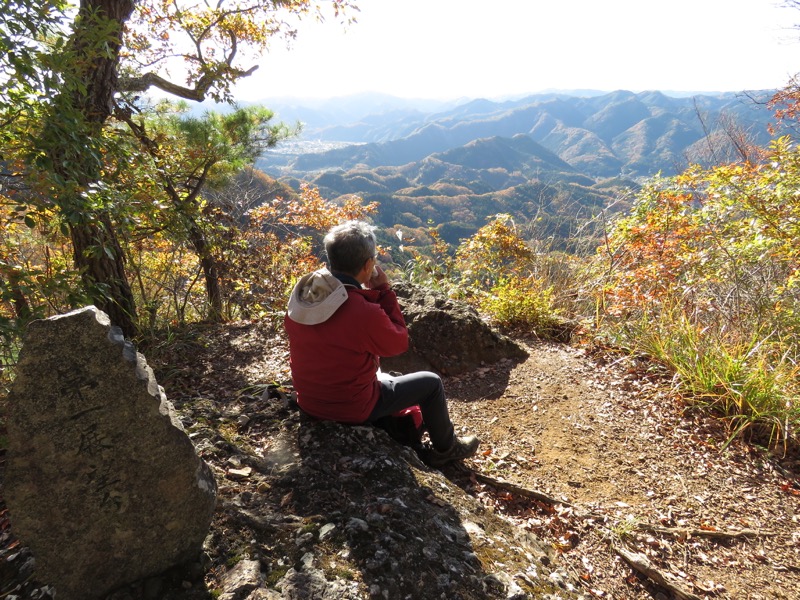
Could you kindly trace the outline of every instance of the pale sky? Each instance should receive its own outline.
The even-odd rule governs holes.
[[[362,92],[380,92],[407,98],[453,99],[464,97],[498,98],[555,89],[698,91],[734,91],[781,88],[800,70],[800,30],[791,27],[800,22],[800,11],[780,7],[780,0],[358,0],[357,23],[344,28],[331,17],[321,25],[309,19],[299,24],[297,38],[288,50],[280,43],[261,59],[259,71],[235,87],[236,100],[288,97],[328,98]]]

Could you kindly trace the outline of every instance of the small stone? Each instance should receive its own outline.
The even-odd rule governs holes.
[[[314,533],[310,532],[306,532],[298,535],[295,541],[296,546],[302,546],[312,542],[314,539]]]
[[[227,477],[234,480],[239,480],[248,478],[252,473],[252,467],[243,467],[245,468],[237,469],[233,468],[228,470],[226,474]]]
[[[487,591],[498,592],[504,592],[506,587],[503,581],[495,574],[487,574],[483,579],[483,584]]]
[[[464,562],[471,567],[480,565],[480,560],[476,554],[472,551],[464,551],[462,554]]]
[[[380,524],[384,521],[384,517],[376,512],[372,512],[367,515],[367,522],[374,525],[376,524]]]
[[[345,528],[350,532],[361,532],[361,533],[369,531],[369,524],[365,521],[361,519],[353,517],[349,520]]]
[[[388,561],[389,555],[387,551],[383,549],[376,550],[372,559],[366,561],[366,565],[367,569],[372,570],[376,570],[382,567]]]
[[[423,556],[429,560],[435,560],[438,558],[438,554],[435,550],[428,546],[427,546],[422,549]]]
[[[260,562],[256,560],[242,560],[233,567],[229,572],[224,575],[222,582],[222,593],[220,597],[221,600],[237,600],[244,597],[250,592],[263,585],[263,578],[260,571]]]
[[[314,554],[311,552],[307,552],[302,556],[300,561],[304,569],[309,569],[313,567],[314,561]]]
[[[332,523],[327,523],[320,528],[319,537],[320,541],[323,541],[328,538],[333,534],[336,529],[336,525]]]
[[[556,571],[554,571],[549,574],[549,579],[556,585],[562,588],[566,588],[566,583],[565,579],[562,574]]]

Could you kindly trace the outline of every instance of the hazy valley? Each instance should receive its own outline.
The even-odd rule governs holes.
[[[368,95],[306,104],[277,100],[265,102],[282,122],[303,122],[303,134],[261,157],[256,167],[295,188],[304,180],[318,187],[324,196],[333,200],[351,193],[381,204],[376,220],[386,228],[407,228],[420,234],[430,223],[439,226],[444,239],[453,243],[477,230],[490,215],[505,211],[531,227],[531,236],[554,239],[557,246],[574,234],[577,226],[611,206],[621,209],[620,192],[656,174],[673,175],[692,163],[709,164],[738,159],[736,144],[745,138],[759,144],[767,143],[771,112],[763,105],[771,92],[674,97],[656,91],[637,93],[618,91],[599,95],[541,94],[502,102],[479,100],[449,104]]]

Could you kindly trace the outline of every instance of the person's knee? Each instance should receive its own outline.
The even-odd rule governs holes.
[[[417,381],[423,383],[422,388],[426,390],[424,393],[425,398],[425,402],[429,402],[432,406],[444,401],[445,397],[443,383],[440,376],[434,372],[426,371],[422,371],[415,374]]]
[[[415,374],[421,379],[425,379],[435,385],[442,385],[442,381],[440,376],[434,372],[428,371],[420,371]]]
[[[421,371],[416,373],[415,374],[417,380],[423,382],[426,386],[428,388],[434,391],[441,389],[443,389],[443,384],[440,376],[434,372],[426,371]]]

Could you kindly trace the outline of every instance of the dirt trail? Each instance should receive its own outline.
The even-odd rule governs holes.
[[[502,363],[462,378],[445,380],[455,422],[483,439],[482,454],[470,464],[476,471],[573,503],[570,511],[521,500],[517,494],[486,493],[478,483],[475,491],[521,526],[551,540],[583,581],[598,597],[649,598],[664,593],[637,576],[608,545],[623,539],[686,590],[701,597],[730,598],[800,598],[800,462],[795,458],[772,459],[763,450],[736,440],[722,451],[727,433],[721,422],[690,411],[669,396],[665,379],[632,359],[594,355],[566,345],[532,343],[529,360],[517,365]],[[750,539],[741,539],[734,534],[744,529],[761,533]]]

